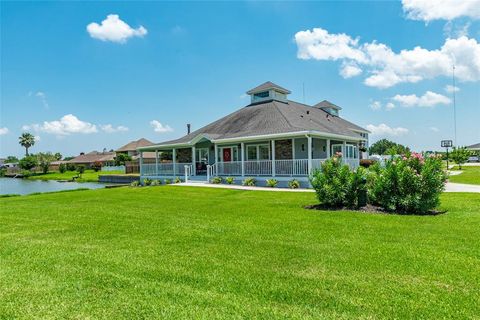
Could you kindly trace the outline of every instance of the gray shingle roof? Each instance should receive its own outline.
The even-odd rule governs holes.
[[[120,152],[133,151],[140,147],[148,146],[153,144],[152,142],[144,138],[141,138],[141,139],[134,141],[132,141],[125,145],[117,149],[116,152]]]
[[[478,144],[474,144],[466,147],[469,149],[480,149],[480,143],[476,143]]]
[[[279,101],[272,100],[262,103],[249,105],[238,110],[208,125],[178,139],[164,142],[158,145],[180,144],[187,143],[200,136],[204,136],[210,140],[214,140],[247,137],[305,131],[315,131],[351,137],[355,139],[361,138],[359,131],[368,132],[368,131],[340,117],[330,115],[326,111],[289,100],[285,103]]]
[[[289,94],[292,92],[291,91],[273,83],[269,81],[266,82],[246,92],[248,94],[252,94],[261,91],[263,91],[274,88],[275,89],[283,93]]]

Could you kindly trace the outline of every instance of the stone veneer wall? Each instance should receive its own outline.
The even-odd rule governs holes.
[[[190,148],[186,148],[182,149],[178,149],[176,150],[177,158],[177,162],[180,163],[188,163],[192,161],[192,149]]]
[[[275,159],[278,160],[288,160],[293,158],[292,149],[292,141],[293,140],[290,139],[286,140],[276,140],[275,143]]]

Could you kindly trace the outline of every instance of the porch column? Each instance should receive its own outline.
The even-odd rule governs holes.
[[[272,160],[271,160],[272,162],[272,176],[275,177],[276,168],[275,163],[275,140],[271,140],[272,150],[272,158],[271,156]]]
[[[346,141],[343,141],[342,151],[342,155],[343,163],[347,163],[346,158]]]
[[[312,138],[311,136],[307,136],[307,140],[308,158],[308,173],[310,176],[312,169]]]
[[[192,173],[191,173],[194,177],[196,174],[196,150],[195,146],[192,146]]]
[[[326,141],[326,157],[328,160],[331,156],[331,141],[332,140],[328,139]]]
[[[144,152],[140,151],[140,158],[139,162],[140,164],[139,168],[140,178],[143,174],[143,153]]]
[[[214,146],[214,150],[215,156],[214,163],[215,165],[218,160],[218,147],[216,143]]]
[[[158,176],[158,150],[155,150],[155,175]]]
[[[292,160],[295,160],[295,138],[290,139],[292,140]]]
[[[173,176],[176,176],[176,149],[174,149],[176,148],[172,149],[172,154],[173,170]]]
[[[241,174],[243,178],[245,171],[244,164],[245,152],[244,147],[245,145],[242,141],[241,146]]]

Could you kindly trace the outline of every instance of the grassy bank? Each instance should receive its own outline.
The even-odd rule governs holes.
[[[46,174],[38,174],[28,177],[28,179],[37,180],[71,180],[75,177],[78,176],[78,172],[74,171],[67,171],[63,173],[57,172],[50,172]],[[122,174],[122,171],[106,171],[104,172],[100,171],[96,172],[93,170],[85,170],[85,171],[80,178],[75,179],[75,181],[80,182],[97,182],[99,175],[118,174]]]
[[[462,170],[462,173],[458,175],[451,176],[449,179],[450,182],[459,183],[471,184],[480,185],[480,166],[463,166],[461,172]],[[457,167],[452,170],[458,170],[458,167]]]
[[[123,188],[6,198],[0,200],[0,318],[102,318],[106,319],[159,318],[318,318],[474,318],[480,314],[480,248],[478,242],[480,194],[442,194],[442,208],[449,211],[445,214],[436,216],[408,216],[305,210],[303,206],[317,202],[313,193],[260,192],[172,186],[139,188]]]

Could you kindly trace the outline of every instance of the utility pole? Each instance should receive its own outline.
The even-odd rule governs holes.
[[[455,65],[454,63],[452,67],[452,71],[453,93],[453,103],[454,121],[454,144],[456,147],[457,143],[457,131],[456,112],[456,95],[455,76]]]

